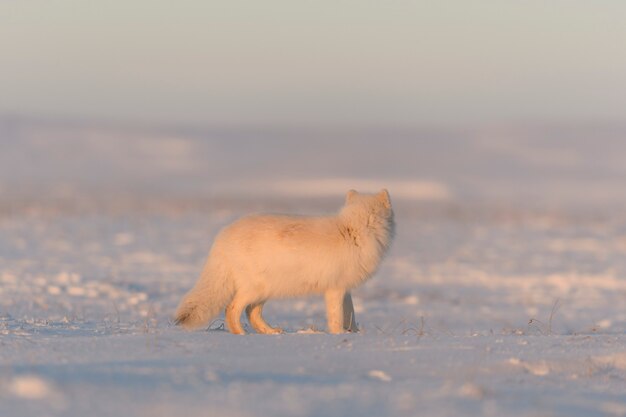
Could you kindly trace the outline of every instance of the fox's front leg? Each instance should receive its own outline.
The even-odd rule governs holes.
[[[335,334],[342,333],[345,331],[344,326],[344,300],[347,292],[343,289],[330,289],[325,292],[325,299],[327,311],[328,332]]]
[[[343,329],[353,333],[359,331],[356,325],[356,321],[352,299],[350,292],[346,292],[343,299]]]

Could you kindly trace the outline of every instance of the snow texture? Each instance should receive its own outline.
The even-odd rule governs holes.
[[[461,132],[167,132],[5,119],[0,129],[0,416],[160,416],[183,415],[255,416],[626,416],[626,140],[618,129],[496,129]],[[336,210],[349,183],[354,188],[389,188],[396,209],[397,239],[377,275],[353,293],[359,334],[326,335],[322,298],[269,301],[264,312],[269,323],[286,329],[286,334],[234,336],[223,330],[222,318],[204,330],[187,333],[170,322],[179,299],[195,282],[217,230],[240,215],[259,211],[322,214]]]

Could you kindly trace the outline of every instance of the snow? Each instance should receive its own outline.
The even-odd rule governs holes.
[[[12,379],[10,386],[10,391],[14,396],[26,399],[43,399],[50,396],[51,389],[48,383],[40,377],[33,375],[22,375]]]
[[[0,416],[168,416],[172,415],[271,416],[535,416],[626,416],[626,188],[623,180],[626,145],[614,130],[493,130],[443,134],[402,134],[376,142],[344,134],[329,139],[320,134],[265,133],[258,138],[249,133],[156,132],[21,121],[0,131],[0,334]],[[223,225],[253,210],[319,214],[332,212],[342,203],[341,188],[390,189],[396,211],[397,238],[377,276],[353,293],[359,334],[325,334],[324,306],[320,297],[269,302],[264,310],[268,322],[286,329],[286,334],[234,336],[223,330],[223,316],[199,332],[185,332],[170,322],[179,299],[195,282],[215,234]]]

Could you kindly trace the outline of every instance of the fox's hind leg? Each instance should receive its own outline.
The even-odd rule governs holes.
[[[262,311],[265,301],[254,303],[249,305],[246,309],[246,313],[249,321],[251,325],[257,333],[264,334],[278,334],[282,333],[282,329],[272,327],[263,319],[262,315]]]
[[[249,305],[249,301],[241,292],[237,292],[234,297],[230,304],[226,307],[225,316],[229,331],[234,334],[242,335],[246,334],[246,333],[241,324],[241,315],[243,310],[248,303]]]

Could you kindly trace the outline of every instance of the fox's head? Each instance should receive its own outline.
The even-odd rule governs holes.
[[[357,224],[362,227],[364,226],[383,238],[386,247],[387,243],[386,240],[391,240],[395,231],[394,215],[389,193],[386,188],[375,194],[371,194],[359,193],[354,190],[347,191],[345,204],[342,210],[342,214],[349,217],[353,224]]]

